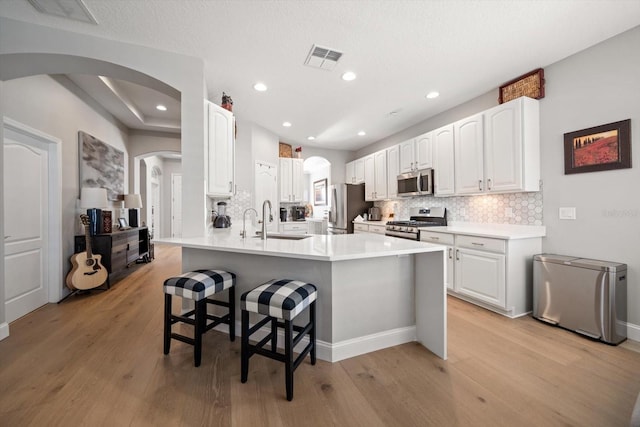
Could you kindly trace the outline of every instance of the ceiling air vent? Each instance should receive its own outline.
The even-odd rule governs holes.
[[[93,24],[97,24],[97,21],[82,0],[28,0],[34,7],[37,10],[42,13]]]
[[[313,45],[309,54],[308,55],[304,64],[309,66],[326,70],[333,70],[341,57],[343,53],[332,49],[319,46]]]

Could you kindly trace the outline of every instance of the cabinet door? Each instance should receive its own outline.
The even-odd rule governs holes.
[[[354,184],[360,184],[365,182],[365,160],[366,159],[363,158],[355,160],[355,180]]]
[[[375,197],[375,159],[373,154],[364,158],[364,172],[365,194],[365,200],[369,201],[373,201]]]
[[[207,191],[209,195],[224,196],[229,196],[233,194],[234,176],[234,152],[233,133],[234,121],[232,113],[227,110],[207,101],[205,104],[208,108],[208,130],[207,134],[208,154],[208,170]]]
[[[293,201],[298,202],[303,202],[304,182],[303,159],[291,159],[292,163],[292,174],[291,179],[292,185],[292,197]]]
[[[483,151],[483,114],[478,114],[454,123],[455,183],[456,194],[477,194],[485,191]]]
[[[505,308],[506,299],[505,284],[505,255],[463,248],[456,248],[456,255],[455,278],[455,291],[459,293],[490,304]]]
[[[292,202],[292,170],[293,166],[292,159],[286,158],[279,158],[279,184],[280,202]]]
[[[356,179],[355,174],[355,161],[350,162],[346,163],[345,168],[345,182],[355,184]]]
[[[415,167],[414,152],[414,139],[410,139],[399,144],[400,156],[400,173],[410,172],[416,169]]]
[[[432,155],[432,134],[433,133],[429,132],[419,136],[415,140],[415,161],[416,169],[421,169],[430,168],[433,166]]]
[[[454,138],[453,125],[447,125],[432,132],[432,139],[434,151],[433,168],[434,166],[434,196],[444,196],[453,195],[455,188],[454,184],[455,180],[454,175],[455,170],[454,157]]]
[[[485,168],[486,190],[492,192],[517,191],[523,188],[523,162],[522,141],[521,98],[511,102],[500,105],[485,112]]]
[[[400,172],[399,171],[399,146],[397,145],[387,149],[387,198],[397,198],[397,176]]]
[[[378,200],[386,199],[388,197],[387,192],[387,154],[385,149],[374,154],[374,158],[375,166],[374,164],[375,184],[375,199]]]

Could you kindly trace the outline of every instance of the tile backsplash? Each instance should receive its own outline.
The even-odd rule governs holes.
[[[447,207],[447,221],[459,221],[479,223],[497,223],[527,225],[543,225],[543,207],[542,192],[529,192],[525,193],[517,193],[471,196],[449,197],[444,198],[429,196],[415,197],[389,201],[375,202],[375,206],[380,207],[384,218],[394,212],[394,218],[401,219],[408,219],[410,215],[409,209],[413,207]]]

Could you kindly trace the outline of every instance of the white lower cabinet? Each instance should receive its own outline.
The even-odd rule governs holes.
[[[532,261],[535,254],[541,253],[541,238],[507,239],[493,238],[450,233],[434,232],[420,230],[420,240],[446,246],[447,280],[447,288],[449,294],[509,317],[516,317],[532,312]]]
[[[354,223],[354,234],[361,233],[369,233],[380,234],[384,235],[386,230],[386,226],[384,225],[373,224],[361,223]]]
[[[281,222],[279,225],[279,232],[285,234],[307,234],[309,228],[307,222],[299,221],[301,222]]]

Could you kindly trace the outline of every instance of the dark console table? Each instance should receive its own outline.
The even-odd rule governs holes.
[[[126,274],[128,266],[132,263],[139,261],[149,262],[151,261],[149,232],[147,227],[140,227],[100,234],[91,237],[92,252],[101,255],[101,259],[103,266],[109,271],[109,283],[112,278]],[[86,250],[85,235],[75,236],[74,253],[82,252]]]

